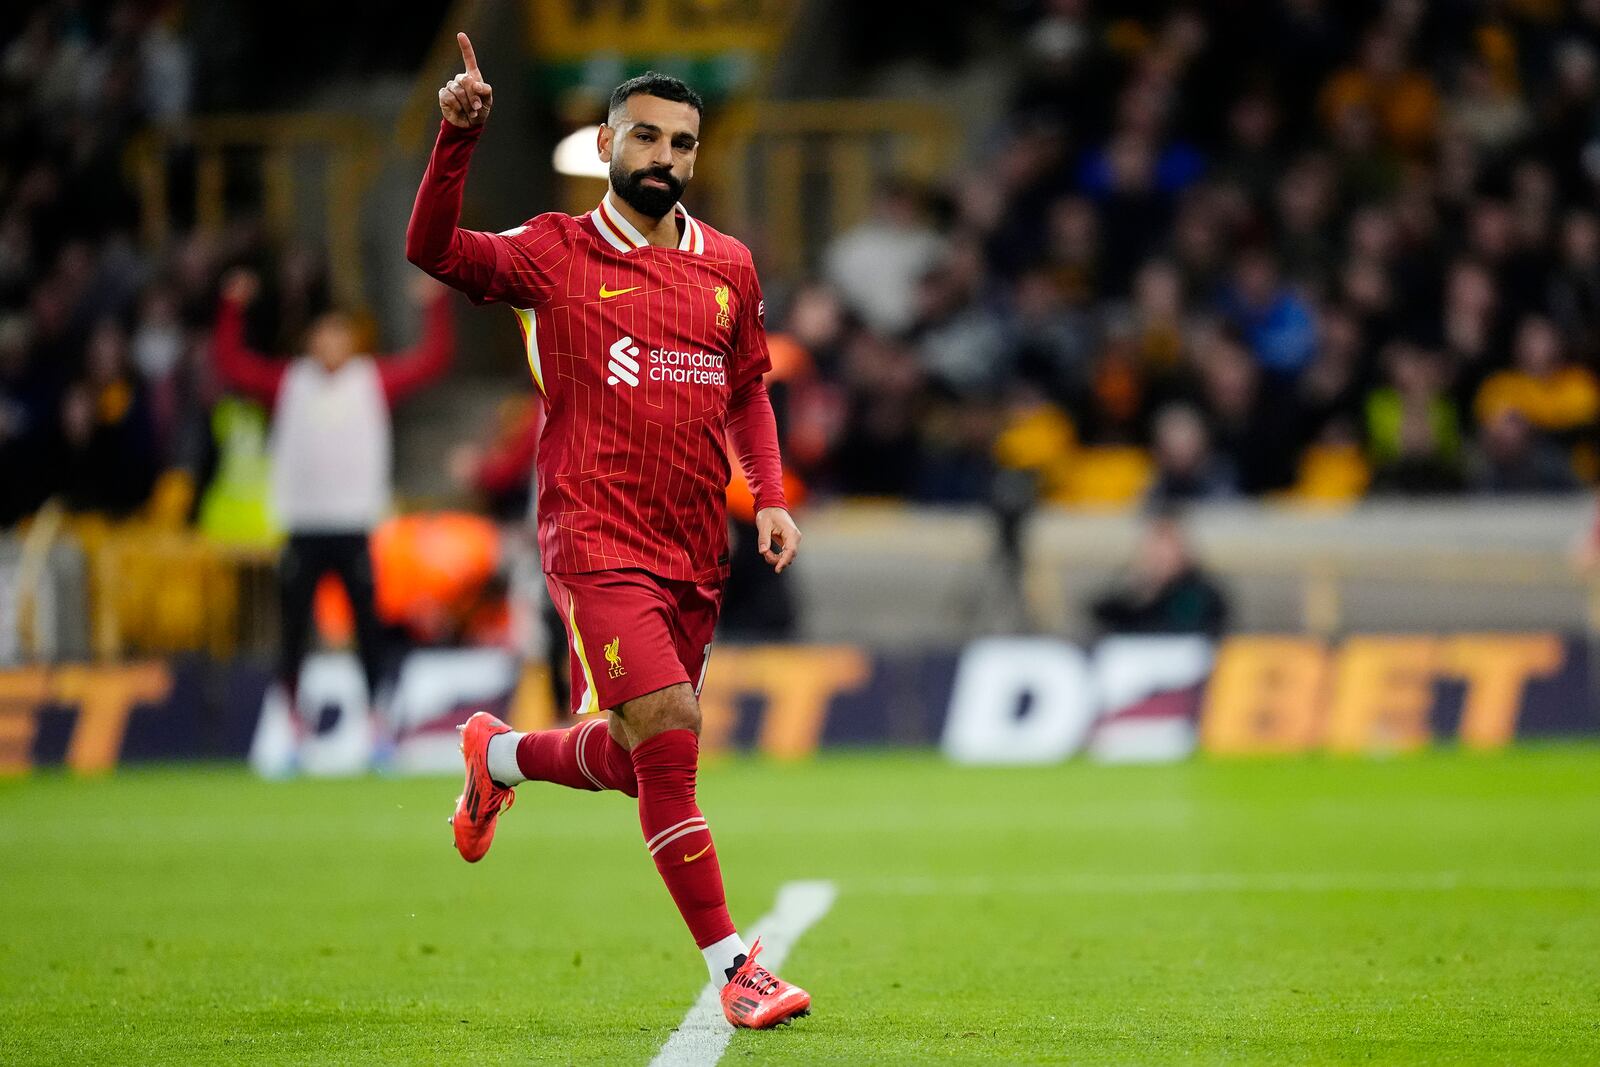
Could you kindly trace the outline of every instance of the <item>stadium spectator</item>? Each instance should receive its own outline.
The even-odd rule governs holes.
[[[1481,424],[1490,424],[1504,410],[1516,411],[1531,426],[1553,441],[1569,446],[1592,434],[1600,417],[1600,381],[1590,369],[1570,363],[1564,356],[1560,334],[1548,318],[1532,314],[1520,322],[1515,339],[1513,368],[1493,374],[1483,385],[1477,397],[1476,413]]]
[[[1331,279],[1337,264],[1337,248],[1331,232],[1331,224],[1336,206],[1335,175],[1330,158],[1322,154],[1306,154],[1294,162],[1274,187],[1271,202],[1276,215],[1277,251],[1286,276],[1308,286],[1323,287]]]
[[[1353,112],[1370,113],[1387,144],[1407,152],[1419,152],[1428,146],[1435,132],[1439,108],[1439,94],[1429,74],[1408,65],[1406,41],[1393,25],[1382,24],[1367,31],[1357,61],[1336,72],[1323,89],[1320,104],[1326,123],[1336,129]]]
[[[825,255],[827,277],[855,312],[873,329],[892,335],[908,330],[917,315],[919,282],[943,255],[945,242],[927,219],[918,190],[905,182],[892,182],[880,190],[872,217],[836,238]]]
[[[1460,488],[1461,430],[1456,410],[1443,391],[1443,368],[1438,354],[1399,340],[1388,345],[1383,355],[1389,382],[1370,393],[1366,405],[1369,452],[1375,473],[1374,487],[1377,491],[1410,494],[1438,494]]]
[[[1600,131],[1596,122],[1596,101],[1600,94],[1600,62],[1593,33],[1594,19],[1589,15],[1590,40],[1574,35],[1561,40],[1555,51],[1550,91],[1541,94],[1539,129],[1534,135],[1534,150],[1540,158],[1549,160],[1555,168],[1564,198],[1573,202],[1593,201],[1600,178],[1596,155],[1600,148]]]
[[[782,450],[786,466],[807,482],[827,480],[831,454],[844,428],[846,396],[841,384],[844,349],[853,328],[850,318],[836,292],[825,284],[802,285],[790,298],[786,330],[769,329],[768,346],[775,368],[766,381],[782,437]],[[780,379],[779,368],[791,370]]]
[[[1575,491],[1581,487],[1571,465],[1559,449],[1536,433],[1522,413],[1506,406],[1495,412],[1483,427],[1478,442],[1468,460],[1467,483],[1474,492],[1486,494],[1528,494]]]
[[[1045,268],[1065,301],[1071,306],[1082,308],[1090,305],[1101,289],[1101,255],[1102,243],[1099,219],[1092,203],[1083,197],[1072,196],[1059,199],[1049,207],[1046,220],[1047,243],[1043,258]]]
[[[1358,316],[1345,306],[1335,305],[1323,310],[1319,317],[1319,340],[1317,356],[1301,375],[1295,386],[1294,403],[1304,414],[1304,428],[1314,437],[1334,421],[1353,423],[1359,420],[1364,359],[1362,330]]]
[[[957,396],[966,398],[993,394],[1010,375],[1008,333],[999,311],[984,300],[981,288],[984,278],[981,254],[973,244],[956,245],[939,266],[926,275],[919,286],[918,313],[913,330],[919,362],[929,379]]]
[[[1143,442],[1150,400],[1148,385],[1131,323],[1108,323],[1091,371],[1087,406],[1080,413],[1085,440],[1100,444],[1137,444]]]
[[[218,374],[230,385],[273,407],[272,484],[276,515],[290,536],[279,562],[280,646],[276,677],[292,704],[302,661],[309,646],[312,602],[318,583],[330,571],[339,575],[355,614],[357,644],[371,699],[378,699],[383,667],[383,636],[376,611],[369,535],[391,508],[390,406],[434,381],[446,371],[455,349],[451,310],[441,286],[425,278],[416,279],[411,295],[424,311],[423,339],[406,353],[376,358],[360,353],[355,328],[348,314],[334,309],[314,319],[305,342],[306,355],[288,361],[251,351],[245,340],[245,312],[260,289],[255,274],[240,269],[225,280],[214,340]]]
[[[61,421],[63,495],[69,508],[125,518],[147,500],[159,470],[154,427],[145,388],[129,364],[127,335],[116,319],[104,318],[94,328],[88,342],[84,375],[69,386],[63,399]]]
[[[1230,463],[1212,452],[1207,429],[1199,413],[1187,405],[1173,404],[1157,413],[1154,426],[1154,454],[1156,477],[1150,491],[1151,502],[1164,505],[1229,499],[1237,495],[1237,479]]]
[[[914,352],[905,345],[862,331],[845,348],[843,375],[847,391],[845,426],[832,455],[836,489],[847,496],[907,496],[914,489],[922,459],[916,406],[923,387],[923,376]]]
[[[1221,305],[1224,314],[1244,339],[1263,368],[1273,375],[1286,378],[1297,376],[1314,357],[1316,327],[1311,308],[1292,288],[1282,283],[1276,261],[1270,251],[1264,248],[1245,250],[1237,262],[1232,286],[1224,294]]]
[[[1121,634],[1197,634],[1215,638],[1221,636],[1227,625],[1229,610],[1225,595],[1197,563],[1180,520],[1173,511],[1160,511],[1148,523],[1125,577],[1116,588],[1093,601],[1090,611],[1101,632]]]
[[[1198,357],[1199,394],[1217,450],[1228,458],[1237,477],[1238,488],[1251,496],[1285,489],[1294,479],[1296,458],[1304,428],[1291,393],[1274,383],[1239,342],[1228,334],[1213,330],[1203,339]]]
[[[1502,347],[1500,302],[1492,274],[1477,260],[1464,258],[1455,262],[1448,270],[1442,307],[1436,329],[1446,359],[1454,374],[1453,402],[1462,409],[1475,397],[1481,384],[1494,369],[1494,364]]]
[[[1192,326],[1185,308],[1181,273],[1171,261],[1157,258],[1146,262],[1134,277],[1132,299],[1126,312],[1138,361],[1145,375],[1154,379],[1168,379],[1176,375],[1185,362],[1187,345]]]
[[[1100,296],[1119,297],[1127,293],[1134,271],[1163,241],[1171,220],[1173,195],[1191,183],[1197,169],[1183,164],[1180,176],[1162,172],[1168,162],[1150,129],[1129,129],[1121,132],[1085,163],[1079,177],[1082,189],[1092,197],[1099,215],[1099,231],[1103,239],[1097,260]]]
[[[1551,275],[1548,303],[1552,317],[1569,340],[1573,357],[1588,366],[1600,365],[1600,219],[1593,210],[1575,209],[1562,222],[1558,263]]]
[[[1013,292],[1009,358],[1018,380],[1029,382],[1061,404],[1073,403],[1085,392],[1100,328],[1096,315],[1069,302],[1047,271],[1034,267],[1018,278]],[[1161,328],[1153,322],[1149,329]]]
[[[1226,147],[1216,163],[1212,175],[1214,179],[1241,187],[1253,204],[1260,205],[1269,201],[1284,164],[1278,141],[1281,119],[1279,108],[1264,87],[1245,90],[1232,104],[1228,113],[1228,138]]]
[[[8,526],[23,519],[46,500],[54,488],[56,473],[48,459],[56,453],[59,438],[59,388],[33,354],[28,320],[21,313],[13,313],[0,321],[0,526]]]
[[[1528,106],[1518,95],[1513,84],[1497,73],[1490,63],[1478,56],[1463,61],[1458,72],[1454,95],[1445,108],[1444,125],[1453,132],[1463,134],[1480,150],[1499,151],[1509,147],[1525,134],[1533,119]]]

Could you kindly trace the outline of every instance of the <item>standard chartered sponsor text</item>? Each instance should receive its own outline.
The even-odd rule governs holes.
[[[715,353],[657,348],[649,350],[651,363],[648,373],[650,380],[689,384],[726,385],[725,355]]]

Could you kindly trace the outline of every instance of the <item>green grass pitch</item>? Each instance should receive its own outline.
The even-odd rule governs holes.
[[[795,766],[734,758],[708,767],[701,786],[739,922],[764,914],[782,882],[828,877],[840,888],[834,909],[802,937],[782,971],[814,992],[814,1015],[778,1032],[735,1034],[723,1062],[898,1064],[936,1062],[1209,1063],[1600,1063],[1600,747],[1563,744],[1482,757],[1448,751],[1382,762],[1321,759],[1130,768],[966,769],[925,754],[842,754]],[[457,782],[442,780],[257,781],[238,768],[132,769],[92,782],[50,774],[0,784],[0,1063],[648,1063],[704,983],[703,968],[644,852],[628,799],[525,785],[485,862],[470,867],[454,856],[445,819]]]

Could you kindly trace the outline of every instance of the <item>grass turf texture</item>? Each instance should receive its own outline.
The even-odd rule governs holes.
[[[803,937],[783,971],[815,994],[815,1015],[777,1033],[737,1033],[723,1062],[913,1063],[926,1061],[1572,1063],[1600,1061],[1600,747],[1531,747],[1488,758],[1445,752],[1389,761],[1200,762],[1160,768],[965,769],[924,754],[834,756],[790,767],[740,759],[711,765],[701,785],[739,921],[764,914],[784,880],[831,877],[841,888],[834,910]],[[527,785],[483,864],[467,866],[451,850],[445,818],[457,783],[442,780],[258,781],[233,768],[128,770],[94,782],[48,774],[0,785],[0,1062],[496,1062],[647,1063],[705,981],[702,966],[642,848],[630,800]]]

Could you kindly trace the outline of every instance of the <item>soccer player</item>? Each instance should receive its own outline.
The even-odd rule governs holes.
[[[760,289],[748,248],[690,216],[679,201],[696,165],[703,105],[700,96],[676,78],[650,72],[616,88],[597,138],[598,157],[609,164],[609,190],[595,209],[580,216],[546,212],[498,235],[457,227],[467,165],[493,106],[467,35],[457,34],[465,69],[438,92],[443,119],[406,234],[409,261],[480,303],[507,303],[521,323],[529,369],[548,409],[537,457],[539,543],[548,588],[570,636],[574,711],[595,716],[569,729],[519,734],[484,711],[463,726],[466,784],[450,819],[458,852],[470,863],[483,857],[516,785],[528,780],[635,795],[647,849],[721,990],[723,1011],[734,1026],[766,1028],[808,1012],[810,996],[757,964],[758,945],[746,948],[728,914],[716,849],[696,799],[700,714],[698,699],[728,570],[726,495],[731,442],[756,499],[759,549],[779,573],[792,564],[801,538],[784,499],[774,416],[761,375],[769,369]]]

